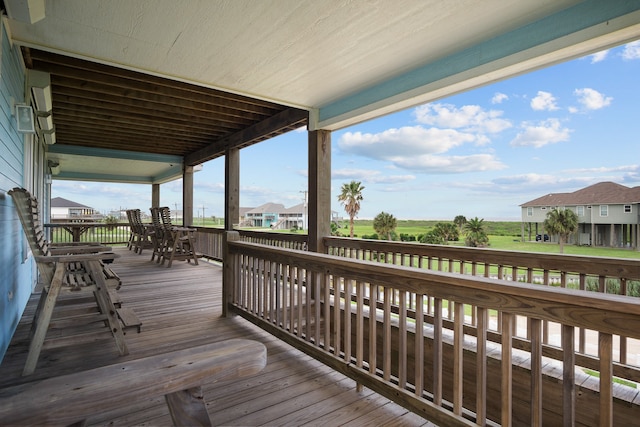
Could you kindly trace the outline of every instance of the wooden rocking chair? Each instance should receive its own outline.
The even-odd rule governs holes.
[[[38,218],[38,201],[23,188],[15,188],[7,192],[12,198],[37,265],[43,287],[40,299],[31,326],[29,351],[23,372],[24,376],[33,374],[39,357],[58,297],[62,291],[92,291],[100,312],[96,314],[108,327],[116,342],[120,355],[127,355],[128,351],[109,287],[118,288],[121,280],[101,261],[117,259],[118,255],[107,252],[112,248],[92,244],[88,245],[57,246],[49,244],[45,239],[43,227]]]

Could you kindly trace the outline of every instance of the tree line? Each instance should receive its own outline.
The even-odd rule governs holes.
[[[373,219],[373,227],[377,234],[373,236],[361,236],[365,238],[370,238],[386,240],[416,241],[429,244],[446,244],[451,241],[459,241],[462,236],[466,246],[475,247],[485,247],[489,245],[489,239],[483,219],[475,217],[468,220],[464,215],[457,215],[452,222],[438,222],[433,229],[417,237],[413,236],[396,235],[397,219],[390,213],[382,211]],[[568,241],[569,237],[578,228],[578,218],[574,211],[567,209],[555,209],[549,212],[543,226],[548,233],[559,236],[560,253],[563,253],[564,244]],[[364,187],[361,182],[355,180],[342,185],[338,200],[344,207],[345,211],[349,217],[349,237],[354,238],[354,221],[360,209],[363,196]],[[332,234],[340,235],[337,224],[332,224]]]

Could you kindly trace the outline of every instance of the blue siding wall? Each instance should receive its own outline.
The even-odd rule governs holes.
[[[18,103],[24,102],[25,73],[19,55],[19,48],[11,45],[3,25],[0,34],[1,39],[0,98],[0,361],[3,359],[10,341],[30,296],[37,277],[32,257],[25,258],[24,241],[23,232],[11,199],[7,192],[14,187],[23,186],[24,164],[24,139],[22,134],[17,133],[15,121],[11,114],[11,97]]]

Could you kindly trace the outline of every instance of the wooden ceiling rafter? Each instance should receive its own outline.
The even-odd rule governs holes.
[[[35,49],[22,47],[26,67],[50,73],[53,103],[53,116],[58,144],[181,156],[190,159],[190,165],[198,164],[224,154],[226,148],[230,146],[242,148],[306,125],[308,118],[307,111],[241,95],[116,67]]]

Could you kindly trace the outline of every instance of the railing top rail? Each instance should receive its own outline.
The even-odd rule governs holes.
[[[308,270],[340,276],[348,279],[392,287],[397,289],[478,306],[594,330],[636,338],[640,338],[640,302],[637,298],[513,282],[503,280],[426,270],[390,264],[383,264],[317,253],[277,248],[266,245],[237,241],[228,242],[230,252],[235,252],[276,262],[298,264]]]
[[[244,230],[234,230],[238,232],[241,237],[249,237],[266,239],[286,241],[303,243],[307,241],[308,237],[306,234],[298,234],[275,232],[262,231]]]
[[[327,247],[340,247],[363,250],[398,253],[458,260],[466,262],[485,263],[497,265],[548,270],[557,270],[569,273],[619,277],[629,279],[640,279],[640,259],[635,259],[557,254],[538,253],[501,250],[486,248],[466,248],[443,245],[438,245],[415,243],[382,241],[333,237],[325,237],[324,242]]]

